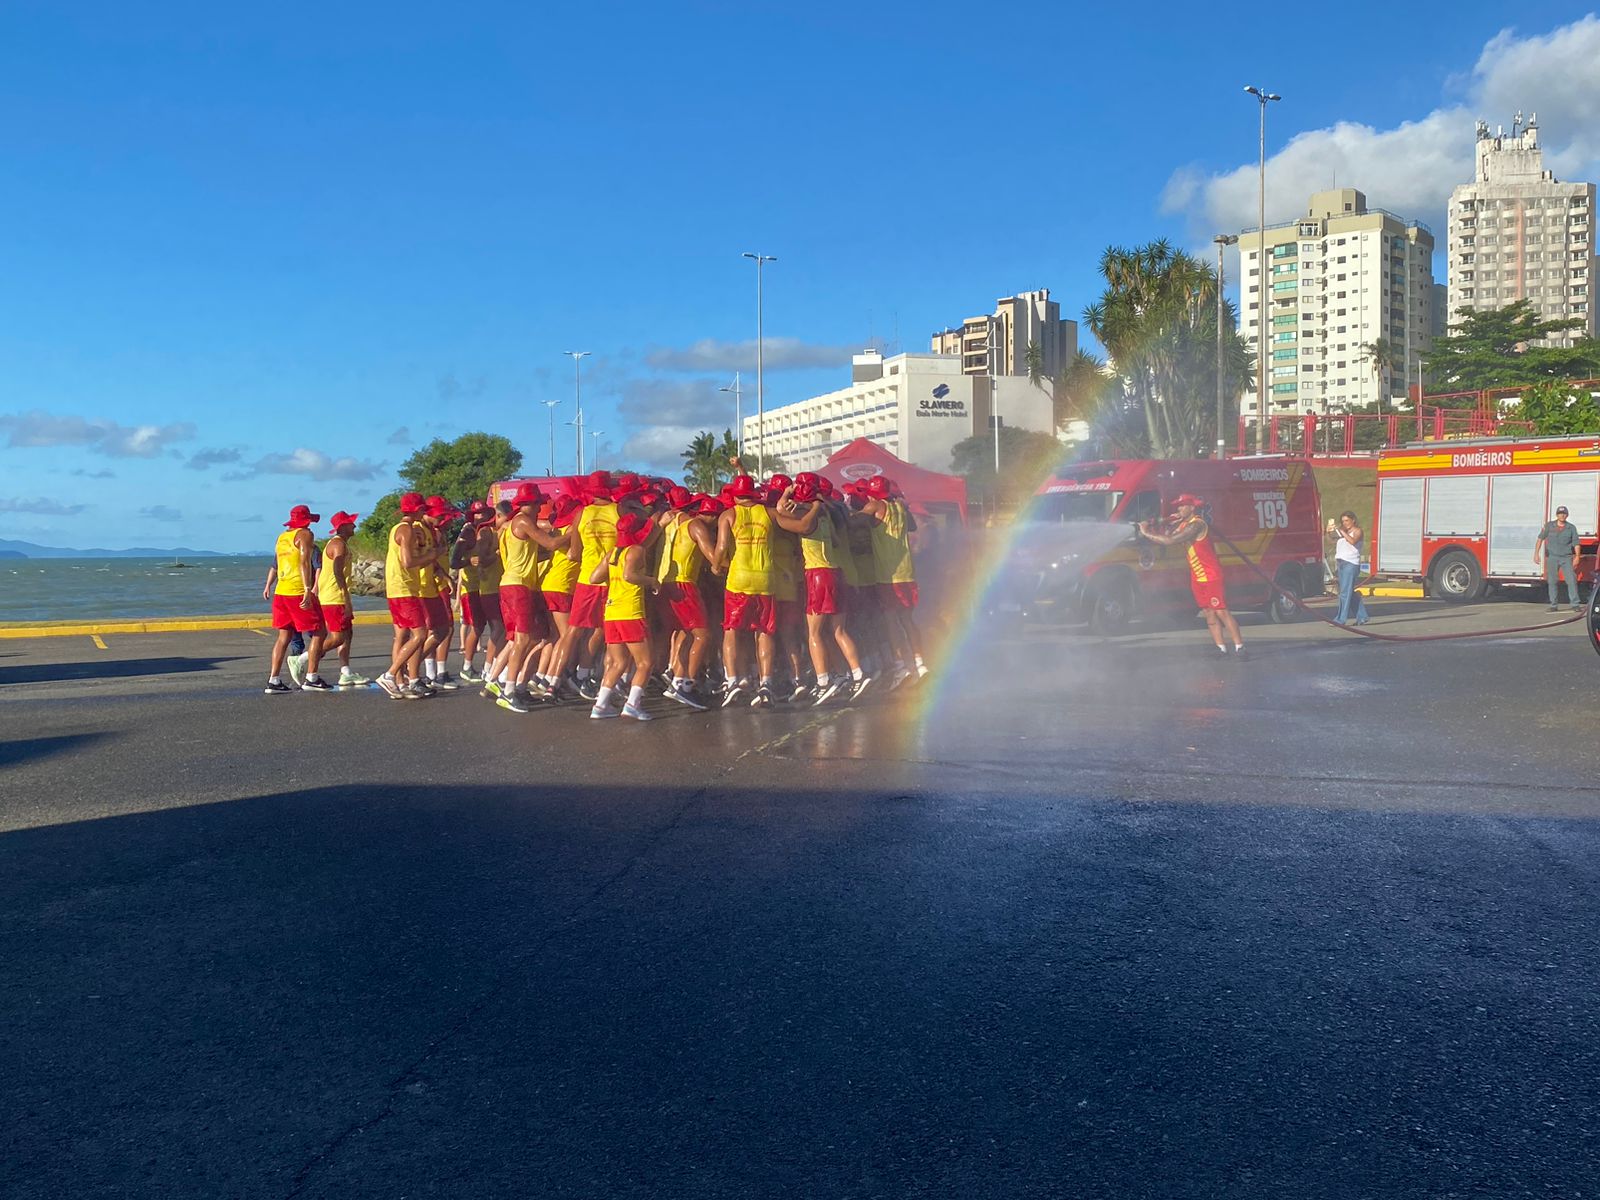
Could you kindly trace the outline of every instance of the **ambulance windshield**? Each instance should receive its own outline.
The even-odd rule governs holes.
[[[1030,520],[1035,523],[1054,524],[1108,521],[1122,496],[1122,491],[1097,491],[1048,493],[1037,497],[1031,507]]]

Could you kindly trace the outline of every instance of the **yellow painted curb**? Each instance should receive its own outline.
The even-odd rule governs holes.
[[[1424,591],[1421,585],[1412,585],[1396,584],[1394,585],[1375,585],[1356,589],[1363,595],[1370,597],[1405,598],[1418,599],[1424,598]]]
[[[21,622],[0,624],[0,640],[49,637],[233,630],[268,630],[272,628],[270,616],[245,614],[132,620],[112,620],[89,622]],[[353,620],[355,625],[386,625],[391,622],[386,612],[363,611],[354,614]]]

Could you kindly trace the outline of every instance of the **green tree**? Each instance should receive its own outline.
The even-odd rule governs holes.
[[[1392,395],[1392,373],[1396,367],[1401,366],[1401,351],[1392,344],[1388,339],[1380,337],[1374,341],[1361,345],[1359,352],[1360,359],[1368,364],[1371,370],[1380,379],[1380,410],[1383,397]]]
[[[1581,435],[1600,433],[1600,406],[1593,391],[1559,382],[1548,381],[1531,385],[1523,391],[1517,405],[1506,414],[1510,418],[1531,422],[1535,434],[1550,436]]]
[[[1600,377],[1600,342],[1584,337],[1569,347],[1541,345],[1539,340],[1581,328],[1582,318],[1543,320],[1530,301],[1523,299],[1499,308],[1474,311],[1462,309],[1447,338],[1436,340],[1427,358],[1427,367],[1435,388],[1449,393],[1524,386],[1545,381]],[[1448,405],[1470,407],[1475,401],[1468,396],[1443,402]]]
[[[1035,341],[1030,341],[1026,347],[1025,358],[1027,376],[1031,384],[1039,385],[1044,376],[1042,347]]]
[[[952,470],[966,478],[970,489],[977,495],[1011,506],[1019,505],[1031,496],[1053,467],[1063,458],[1064,448],[1053,436],[1004,424],[999,432],[1001,471],[997,486],[995,471],[995,444],[993,434],[988,432],[964,439],[952,447]]]
[[[522,464],[522,454],[503,436],[473,431],[448,442],[437,438],[414,452],[398,469],[401,487],[379,499],[359,525],[356,548],[369,552],[384,548],[390,528],[398,517],[399,495],[406,491],[440,495],[460,505],[474,498],[486,498],[492,483],[517,476]]]
[[[681,454],[684,464],[684,480],[691,489],[708,493],[716,493],[733,475],[731,461],[737,454],[737,444],[730,430],[725,430],[720,442],[711,431],[701,431]]]
[[[1216,273],[1210,266],[1160,240],[1132,249],[1109,247],[1101,257],[1100,270],[1107,287],[1100,298],[1084,310],[1084,323],[1106,349],[1115,367],[1121,397],[1111,413],[1128,421],[1142,419],[1148,454],[1158,458],[1196,457],[1214,444],[1216,417]],[[1233,305],[1224,302],[1223,361],[1225,395],[1231,397],[1224,412],[1224,425],[1237,418],[1239,395],[1254,363],[1237,331]]]

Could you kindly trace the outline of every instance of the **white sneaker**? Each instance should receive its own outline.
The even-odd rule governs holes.
[[[608,705],[604,706],[597,704],[591,709],[590,719],[605,719],[618,717],[620,714]]]
[[[845,679],[834,679],[824,687],[820,688],[813,702],[813,707],[821,707],[838,695],[845,683]]]
[[[373,681],[351,671],[345,670],[339,675],[338,687],[366,687]]]
[[[625,704],[621,711],[621,716],[633,719],[639,721],[648,721],[653,719],[649,713],[642,709],[631,704]],[[616,716],[616,712],[609,715]]]
[[[308,654],[304,653],[287,657],[287,665],[294,687],[299,688],[304,681],[308,660]]]

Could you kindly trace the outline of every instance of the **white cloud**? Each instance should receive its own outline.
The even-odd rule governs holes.
[[[64,446],[78,446],[112,457],[155,458],[172,443],[192,439],[196,434],[195,426],[189,423],[125,426],[115,421],[54,414],[34,410],[23,413],[0,415],[0,430],[5,432],[8,446],[34,448]]]
[[[657,425],[638,429],[623,443],[620,457],[629,465],[675,479],[681,477],[683,470],[682,453],[703,427],[668,425]]]
[[[380,472],[382,464],[348,457],[332,458],[317,449],[298,448],[289,454],[269,454],[257,461],[248,471],[226,478],[247,478],[253,475],[274,474],[305,476],[317,481],[349,480],[359,481],[372,479]]]
[[[214,465],[237,463],[242,460],[242,452],[236,448],[204,448],[190,456],[186,465],[189,469],[202,470]]]
[[[1543,35],[1521,36],[1508,29],[1491,38],[1470,70],[1452,79],[1452,90],[1464,94],[1464,102],[1446,102],[1420,118],[1382,129],[1349,121],[1298,134],[1267,160],[1267,222],[1287,221],[1302,212],[1311,193],[1335,186],[1360,188],[1372,204],[1433,225],[1440,238],[1450,190],[1473,177],[1474,127],[1480,116],[1492,126],[1509,125],[1515,111],[1538,114],[1547,165],[1563,178],[1593,178],[1600,154],[1600,19],[1592,14]],[[1190,165],[1173,172],[1161,196],[1164,212],[1188,212],[1196,234],[1252,228],[1257,224],[1257,163],[1253,160],[1217,174]],[[1269,127],[1292,119],[1293,96],[1269,108]]]
[[[758,347],[754,339],[737,342],[706,338],[684,348],[653,348],[645,354],[645,364],[653,369],[686,372],[713,372],[754,371],[757,365]],[[763,370],[806,369],[848,365],[853,348],[813,344],[794,337],[766,337],[762,343]]]
[[[413,439],[408,427],[403,426],[396,429],[387,439],[387,444],[394,445],[409,445]]]
[[[72,516],[83,512],[87,506],[80,504],[64,504],[55,500],[44,498],[0,498],[0,512],[50,516]]]
[[[179,522],[182,518],[182,512],[169,506],[159,504],[141,508],[138,513],[139,516],[148,519],[168,523]]]

